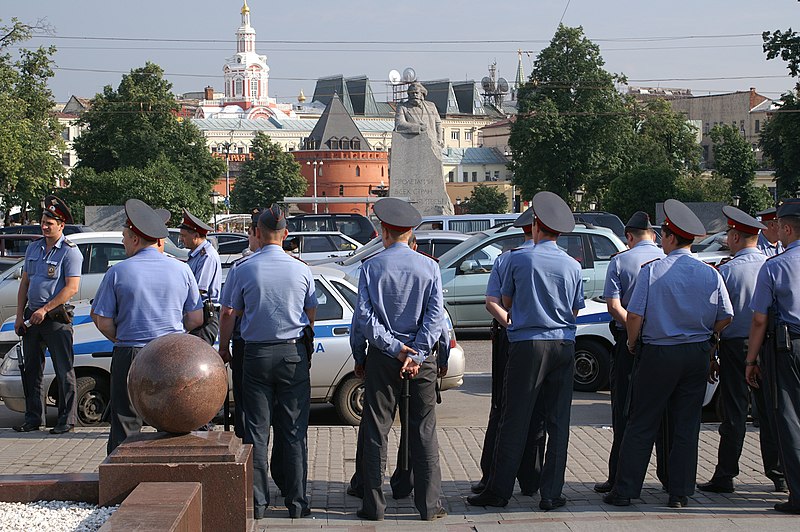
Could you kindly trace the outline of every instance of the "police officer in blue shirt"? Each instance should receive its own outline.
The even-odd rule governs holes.
[[[189,257],[187,263],[194,275],[204,301],[204,322],[202,326],[189,332],[212,345],[215,343],[219,329],[219,315],[221,280],[221,262],[217,251],[211,243],[207,240],[206,235],[212,228],[200,219],[193,215],[185,208],[183,214],[184,218],[180,227],[180,237],[185,247],[190,250]]]
[[[231,283],[229,304],[224,305],[223,312],[228,322],[231,310],[241,317],[241,335],[245,342],[242,387],[245,430],[245,442],[253,445],[254,469],[254,512],[257,519],[265,517],[269,501],[267,453],[270,425],[274,416],[278,426],[276,437],[282,439],[282,466],[284,470],[284,501],[292,518],[310,516],[309,502],[305,492],[307,480],[307,455],[306,440],[310,402],[310,355],[303,340],[305,327],[313,327],[317,304],[313,277],[308,265],[283,252],[282,243],[288,233],[285,215],[279,206],[273,205],[261,213],[256,231],[262,249],[238,266],[234,278],[225,283]],[[225,359],[227,346],[221,343],[221,356]]]
[[[503,377],[508,356],[509,343],[506,329],[509,325],[508,310],[502,306],[501,286],[502,278],[512,249],[501,254],[495,261],[487,283],[485,306],[493,318],[491,331],[492,337],[492,396],[489,415],[480,462],[482,474],[481,480],[471,486],[471,492],[478,494],[484,491],[494,451],[498,425],[500,418],[500,409],[503,399]],[[544,455],[545,435],[545,421],[543,413],[537,407],[537,414],[528,431],[528,439],[517,476],[522,494],[531,497],[538,489]],[[515,220],[513,225],[523,230],[524,242],[513,251],[516,253],[533,248],[533,209],[529,208]]]
[[[360,430],[364,432],[362,465],[364,493],[362,508],[356,513],[362,519],[383,520],[386,503],[382,489],[387,452],[388,436],[399,401],[403,378],[410,378],[409,445],[414,482],[414,503],[423,520],[432,520],[447,515],[441,504],[441,482],[435,412],[437,367],[431,351],[440,337],[444,316],[440,271],[436,262],[410,249],[407,243],[412,229],[420,223],[421,215],[412,205],[395,198],[382,198],[373,207],[376,217],[381,221],[384,250],[362,264],[360,277],[356,314],[357,326],[369,343],[365,365],[356,366],[356,375],[365,375],[364,408]]]
[[[44,415],[46,390],[42,390],[42,379],[45,362],[44,353],[45,347],[49,350],[58,382],[58,419],[56,425],[50,430],[50,434],[62,434],[72,430],[76,421],[76,381],[73,366],[74,357],[71,313],[65,306],[79,289],[83,257],[74,243],[63,236],[64,225],[73,221],[67,205],[56,196],[47,196],[44,201],[41,223],[43,238],[28,245],[23,263],[23,271],[18,293],[15,329],[22,338],[24,369],[22,375],[26,406],[24,424],[12,427],[18,432],[37,431],[46,420]]]
[[[763,351],[766,357],[769,351],[775,360],[760,361],[773,367],[766,377],[767,389],[773,388],[769,394],[768,407],[775,412],[776,429],[784,472],[789,491],[789,501],[774,504],[776,510],[785,513],[800,514],[800,427],[797,422],[800,417],[800,378],[797,373],[800,366],[800,264],[800,199],[788,199],[777,208],[777,219],[779,237],[786,247],[784,252],[768,259],[759,272],[750,307],[754,311],[749,337],[748,354],[745,362],[748,385],[758,387],[761,374],[757,359],[768,329],[768,312],[772,306],[777,318],[775,329],[767,340],[775,342],[775,349]]]
[[[783,245],[779,238],[778,234],[777,211],[775,207],[758,212],[757,215],[765,228],[760,231],[758,238],[757,247],[765,256],[770,257],[782,253],[784,249]]]
[[[750,305],[758,273],[767,259],[757,246],[759,231],[766,227],[754,218],[733,206],[723,206],[723,212],[728,222],[727,241],[734,257],[717,267],[729,293],[734,310],[733,321],[720,334],[718,349],[719,363],[712,357],[709,381],[714,382],[719,378],[719,391],[725,415],[719,428],[720,438],[717,464],[711,480],[697,486],[702,491],[720,493],[731,493],[735,490],[733,480],[739,473],[739,462],[744,442],[749,401],[752,396],[761,414],[759,433],[762,459],[766,476],[774,482],[776,491],[786,491],[786,485],[780,462],[772,417],[765,405],[765,398],[761,388],[753,388],[751,393],[746,381],[741,377],[745,372],[746,343],[752,320]]]
[[[540,509],[550,510],[563,506],[567,501],[562,495],[568,446],[570,410],[573,382],[577,312],[584,307],[581,265],[557,246],[559,234],[572,231],[575,225],[573,215],[566,203],[558,196],[550,192],[539,192],[533,197],[532,206],[535,217],[533,232],[535,245],[532,249],[512,252],[502,279],[501,289],[503,308],[510,309],[511,317],[507,332],[510,345],[504,377],[505,387],[493,457],[484,491],[467,499],[469,504],[479,506],[505,506],[513,492],[514,480],[522,460],[527,440],[519,435],[528,434],[538,403],[542,403],[546,419],[548,443],[540,480]]]
[[[726,288],[718,272],[692,255],[689,249],[695,236],[705,235],[705,227],[685,204],[670,198],[664,204],[665,221],[662,225],[662,245],[668,257],[645,264],[639,273],[627,309],[628,350],[635,355],[640,334],[642,341],[638,365],[631,384],[631,409],[620,452],[625,460],[620,460],[613,489],[602,498],[606,503],[621,506],[630,505],[630,498],[639,498],[655,438],[664,412],[668,408],[670,424],[675,430],[668,466],[668,505],[674,509],[688,505],[688,496],[694,494],[701,413],[709,367],[709,340],[713,333],[718,333],[731,321],[733,310]]]
[[[625,328],[627,317],[626,309],[631,297],[637,276],[643,264],[664,257],[664,252],[655,244],[653,231],[648,214],[641,210],[632,215],[625,227],[625,236],[629,249],[613,256],[608,267],[605,281],[604,296],[609,312],[614,319],[610,325],[615,341],[611,360],[610,375],[613,439],[608,462],[608,477],[606,481],[595,485],[594,490],[599,493],[606,493],[613,488],[619,459],[619,452],[625,430],[627,419],[626,409],[630,380],[634,365],[634,357],[629,353],[626,345],[627,335]],[[666,477],[663,444],[659,441],[656,447],[657,451],[659,477],[665,485]]]
[[[188,266],[159,252],[157,248],[158,240],[168,237],[168,231],[161,216],[141,200],[131,199],[125,203],[126,222],[122,239],[127,259],[112,266],[105,274],[92,305],[91,316],[99,331],[114,344],[111,368],[111,427],[107,449],[109,454],[131,434],[139,433],[143,421],[133,409],[128,396],[127,379],[131,363],[136,353],[153,339],[172,333],[179,333],[194,329],[202,323],[202,303],[195,279]]]

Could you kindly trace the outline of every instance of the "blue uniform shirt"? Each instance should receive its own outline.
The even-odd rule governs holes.
[[[304,263],[286,254],[279,245],[267,245],[244,261],[237,268],[233,279],[228,279],[226,285],[231,285],[229,297],[226,306],[243,312],[241,323],[241,336],[247,342],[277,342],[301,338],[303,328],[311,322],[303,309],[316,307],[315,283],[310,268]]]
[[[396,243],[363,263],[361,269],[356,313],[359,327],[370,344],[387,355],[395,358],[405,344],[418,352],[411,358],[420,364],[429,356],[434,345],[439,339],[444,318],[443,301],[440,269],[435,261],[410,249],[406,243]]]
[[[235,273],[239,265],[240,265],[254,254],[259,252],[260,248],[255,251],[248,254],[237,260],[230,268],[227,275],[226,281],[222,288],[220,296],[220,304],[227,307],[232,308],[231,297],[231,288],[233,285],[232,281],[235,277]],[[235,316],[234,327],[232,334],[232,339],[241,340],[241,317]],[[249,249],[244,252],[249,252]]]
[[[92,307],[94,314],[113,319],[116,326],[117,347],[141,347],[154,339],[168,334],[185,332],[183,321],[184,314],[202,308],[202,303],[195,279],[187,265],[173,258],[167,257],[152,247],[146,247],[127,259],[112,266],[106,273],[97,291]]]
[[[202,244],[189,253],[189,257],[187,263],[195,277],[199,290],[206,292],[204,299],[209,296],[214,304],[220,304],[221,270],[221,262],[217,251],[208,240],[204,240]]]
[[[800,334],[800,274],[800,241],[795,241],[787,246],[785,252],[767,260],[759,272],[755,289],[750,307],[753,311],[766,314],[774,302],[776,306],[778,319],[787,325],[791,332],[795,334]]]
[[[753,295],[758,274],[766,259],[763,253],[755,247],[749,247],[741,250],[729,261],[719,266],[718,270],[724,281],[734,309],[734,316],[732,321],[721,333],[720,337],[724,339],[740,339],[748,337],[752,319],[752,310],[750,310],[750,302]]]
[[[511,251],[511,249],[501,254],[495,261],[487,283],[485,295],[490,297],[501,298],[501,288],[502,280]],[[532,240],[526,240],[516,249],[520,250],[525,249],[531,249],[535,246],[535,242]]]
[[[367,340],[363,333],[358,326],[357,318],[357,314],[354,313],[351,323],[350,342],[352,353],[356,364],[362,365],[366,362],[368,344]],[[441,334],[438,342],[437,355],[437,366],[444,367],[448,365],[450,350],[450,335],[447,327],[442,327]]]
[[[501,288],[502,296],[512,297],[511,324],[507,330],[509,341],[514,342],[530,340],[575,340],[576,322],[573,312],[585,307],[580,264],[559,248],[555,241],[541,241],[532,248],[521,251],[512,251],[503,276]]]
[[[673,250],[666,258],[652,262],[643,266],[638,276],[627,310],[644,318],[641,336],[644,343],[656,345],[676,345],[704,341],[710,339],[715,322],[733,316],[733,309],[721,276],[714,268],[700,261],[687,248]]]
[[[759,233],[757,245],[758,249],[766,256],[769,257],[774,256],[783,252],[784,250],[782,243],[778,241],[774,244],[770,243],[768,239],[762,234],[764,233]]]
[[[663,258],[665,256],[662,250],[652,241],[644,240],[637,243],[633,248],[615,255],[609,263],[605,281],[603,297],[607,299],[619,299],[623,308],[627,308],[638,275],[643,264],[655,259]],[[617,323],[618,328],[623,328],[622,324]]]
[[[23,268],[29,278],[29,285],[27,293],[27,305],[31,310],[36,310],[42,307],[64,288],[66,281],[66,277],[80,277],[83,263],[83,257],[77,246],[68,244],[63,234],[48,253],[46,249],[46,241],[44,237],[29,244],[27,248]]]

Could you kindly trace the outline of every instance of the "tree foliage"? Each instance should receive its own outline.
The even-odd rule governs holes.
[[[635,126],[631,152],[633,166],[642,165],[653,167],[669,167],[681,175],[693,175],[699,173],[702,149],[698,143],[696,135],[697,129],[687,121],[685,116],[673,110],[668,102],[660,97],[642,103],[632,100],[628,103],[633,111]]]
[[[54,188],[63,173],[60,157],[64,144],[60,135],[61,127],[52,112],[54,104],[53,96],[47,85],[48,79],[53,76],[51,56],[56,52],[54,47],[40,47],[34,50],[21,49],[13,56],[7,48],[30,38],[34,30],[44,29],[40,22],[29,26],[12,17],[10,25],[0,25],[0,125],[0,196],[6,215],[6,224],[11,207],[20,205],[24,214],[29,206],[38,206],[43,196]]]
[[[603,208],[618,215],[623,220],[628,220],[633,213],[640,210],[647,212],[654,221],[656,219],[655,212],[656,203],[662,202],[668,198],[675,198],[678,194],[680,173],[668,165],[656,166],[638,165],[612,181],[603,203]]]
[[[251,151],[253,158],[245,162],[242,166],[242,171],[236,182],[231,194],[232,207],[239,212],[249,212],[254,208],[259,208],[282,201],[285,196],[300,196],[304,195],[308,187],[307,181],[301,174],[300,166],[291,154],[283,151],[280,145],[272,142],[269,136],[263,133],[258,133],[251,145]]]
[[[572,192],[583,186],[591,195],[603,190],[624,165],[626,141],[632,128],[625,112],[624,101],[613,84],[621,78],[604,70],[599,47],[584,37],[582,27],[572,28],[560,25],[549,46],[540,52],[529,80],[518,92],[518,117],[512,126],[509,143],[514,155],[511,166],[515,173],[514,182],[520,187],[523,197],[531,197],[540,190],[548,190],[556,193],[570,203],[574,202]]]
[[[116,198],[114,205],[128,198],[137,197],[156,207],[168,208],[174,216],[179,216],[182,207],[190,208],[195,215],[207,218],[211,216],[210,192],[215,181],[224,171],[224,163],[212,157],[200,130],[192,124],[177,117],[178,105],[171,91],[171,84],[163,78],[163,70],[157,65],[149,62],[143,67],[135,69],[123,77],[116,91],[109,85],[93,98],[91,107],[82,116],[80,122],[85,129],[74,145],[80,159],[73,182],[84,180],[93,181],[91,169],[101,183],[106,176],[112,180],[122,175],[133,175],[139,170],[140,177],[131,181],[128,189],[122,180],[109,196],[105,191],[79,186],[80,195],[75,195],[75,200],[87,204],[108,204],[108,197]],[[155,189],[170,188],[176,191],[165,196],[153,195],[151,201],[145,200],[139,185],[158,175],[165,181]],[[179,196],[184,205],[174,205],[169,202]]]
[[[728,125],[717,125],[712,128],[710,135],[714,143],[714,153],[716,168],[715,174],[730,180],[730,195],[740,197],[739,208],[751,214],[767,208],[772,201],[771,197],[764,187],[755,185],[755,174],[758,164],[755,156],[750,145],[736,127]]]
[[[467,201],[467,211],[471,214],[505,213],[508,209],[508,200],[505,194],[501,191],[494,187],[479,184],[474,187]]]

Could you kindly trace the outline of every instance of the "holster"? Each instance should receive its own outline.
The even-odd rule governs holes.
[[[621,335],[621,331],[616,327],[616,322],[612,319],[609,323],[609,329],[611,334],[615,341],[615,343],[618,343],[620,339]]]
[[[302,339],[301,340],[305,346],[307,351],[309,362],[310,364],[315,348],[314,335],[314,331],[312,326],[306,325],[303,329]]]
[[[788,327],[785,323],[779,322],[776,324],[775,337],[776,351],[779,353],[789,353],[792,349],[791,338]]]
[[[214,303],[209,299],[205,299],[203,305],[203,326],[208,325],[211,321],[213,317],[215,310]]]
[[[74,313],[74,305],[68,304],[62,304],[52,309],[48,312],[46,314],[48,318],[56,322],[66,324],[72,324]]]

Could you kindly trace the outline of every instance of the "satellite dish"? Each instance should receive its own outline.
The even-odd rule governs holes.
[[[498,79],[497,86],[498,92],[503,93],[507,93],[509,90],[509,85],[506,79],[502,77]]]
[[[481,83],[484,92],[489,93],[493,91],[493,84],[491,79],[487,76],[482,78]]]
[[[388,79],[390,83],[390,84],[395,85],[399,84],[402,80],[402,77],[399,71],[395,69],[392,69],[388,74]]]
[[[403,70],[402,76],[402,81],[408,83],[412,83],[410,82],[416,81],[417,76],[415,71],[412,67],[408,67]]]

